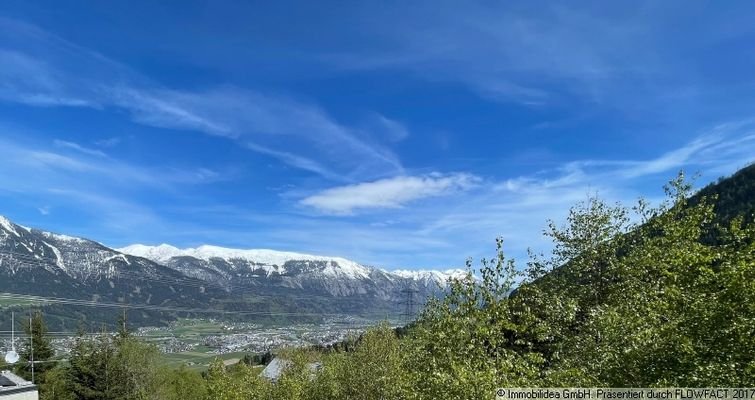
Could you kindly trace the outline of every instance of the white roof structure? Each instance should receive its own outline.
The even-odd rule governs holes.
[[[9,371],[0,371],[0,399],[5,400],[38,400],[38,391],[37,386],[30,382],[25,380]]]
[[[285,370],[285,369],[291,365],[291,361],[275,357],[263,370],[260,374],[261,377],[268,379],[274,382],[278,380]],[[322,366],[321,362],[316,362],[307,364],[307,366],[313,374],[320,370]]]
[[[275,381],[282,375],[284,369],[290,365],[290,361],[281,359],[276,357],[266,366],[260,374],[260,376],[266,378],[270,380]]]

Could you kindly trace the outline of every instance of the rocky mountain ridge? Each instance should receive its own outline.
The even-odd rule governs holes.
[[[154,246],[134,245],[119,249],[113,249],[94,241],[21,226],[0,216],[0,293],[6,293],[136,305],[231,311],[240,310],[264,313],[307,313],[312,315],[334,313],[361,315],[376,312],[397,312],[408,290],[415,293],[417,303],[442,291],[448,278],[462,276],[463,271],[388,271],[363,265],[347,259],[268,250],[242,250],[203,245],[193,249],[180,249],[166,245]],[[68,312],[72,307],[60,305],[64,317],[74,319],[78,314],[92,315],[89,311]],[[141,312],[144,320],[165,319],[164,313]]]
[[[136,244],[116,250],[125,254],[146,258],[181,271],[190,276],[200,277],[207,274],[207,280],[213,281],[211,275],[216,274],[215,282],[235,278],[242,280],[243,271],[252,276],[288,276],[302,274],[317,274],[335,279],[364,280],[374,279],[376,275],[389,280],[398,280],[407,279],[423,287],[430,287],[433,283],[443,288],[450,278],[459,278],[465,276],[465,270],[451,269],[445,271],[423,270],[388,270],[369,267],[341,257],[332,257],[262,249],[236,249],[205,245],[194,248],[181,249],[165,244],[154,246]]]

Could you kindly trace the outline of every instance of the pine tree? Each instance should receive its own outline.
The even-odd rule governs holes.
[[[47,362],[56,354],[47,335],[48,331],[41,312],[37,311],[30,315],[28,320],[19,322],[22,326],[23,330],[28,337],[25,341],[20,353],[21,359],[16,371],[19,375],[28,380],[32,380],[32,361],[34,364],[34,382],[40,384],[44,384],[47,371],[53,367],[53,363]]]
[[[110,336],[104,332],[95,338],[87,337],[82,333],[76,340],[69,357],[68,379],[71,390],[75,398],[83,400],[94,399],[100,400],[113,399],[112,394],[113,378],[112,369],[115,351]]]

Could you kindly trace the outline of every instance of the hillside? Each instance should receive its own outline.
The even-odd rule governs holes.
[[[730,176],[720,178],[717,182],[709,184],[694,195],[690,200],[691,205],[697,204],[701,198],[707,197],[718,196],[715,205],[716,222],[726,225],[734,218],[739,217],[743,217],[746,223],[755,221],[755,162]]]
[[[668,203],[653,209],[629,209],[594,199],[573,206],[564,225],[551,225],[546,234],[553,242],[553,254],[532,260],[524,269],[524,281],[510,297],[505,294],[519,276],[510,268],[499,242],[497,262],[481,265],[482,283],[462,282],[439,304],[432,304],[404,343],[408,361],[397,363],[405,376],[421,378],[407,383],[406,392],[421,398],[488,398],[499,387],[751,387],[755,382],[755,338],[752,321],[755,316],[755,226],[711,226],[711,221],[724,221],[749,212],[752,200],[743,195],[753,184],[750,167],[705,189],[709,193],[733,194],[724,205],[709,204],[684,198],[689,185],[680,177],[669,184]],[[705,240],[710,231],[718,233],[715,241]],[[627,220],[642,222],[631,226]]]

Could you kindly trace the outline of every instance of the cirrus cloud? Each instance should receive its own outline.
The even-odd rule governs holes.
[[[36,107],[74,107],[97,110],[103,113],[124,111],[134,123],[145,126],[206,134],[234,141],[242,147],[276,159],[286,165],[320,175],[326,179],[351,182],[361,179],[374,179],[388,175],[404,173],[401,161],[388,144],[406,138],[410,133],[403,124],[376,112],[371,113],[365,123],[345,124],[314,102],[279,93],[270,93],[234,85],[218,83],[200,87],[174,89],[167,87],[131,67],[30,24],[0,17],[0,99],[0,103],[13,103]],[[55,145],[93,154],[102,151],[75,147],[71,143],[60,141]],[[328,159],[328,168],[321,167],[319,160]]]

